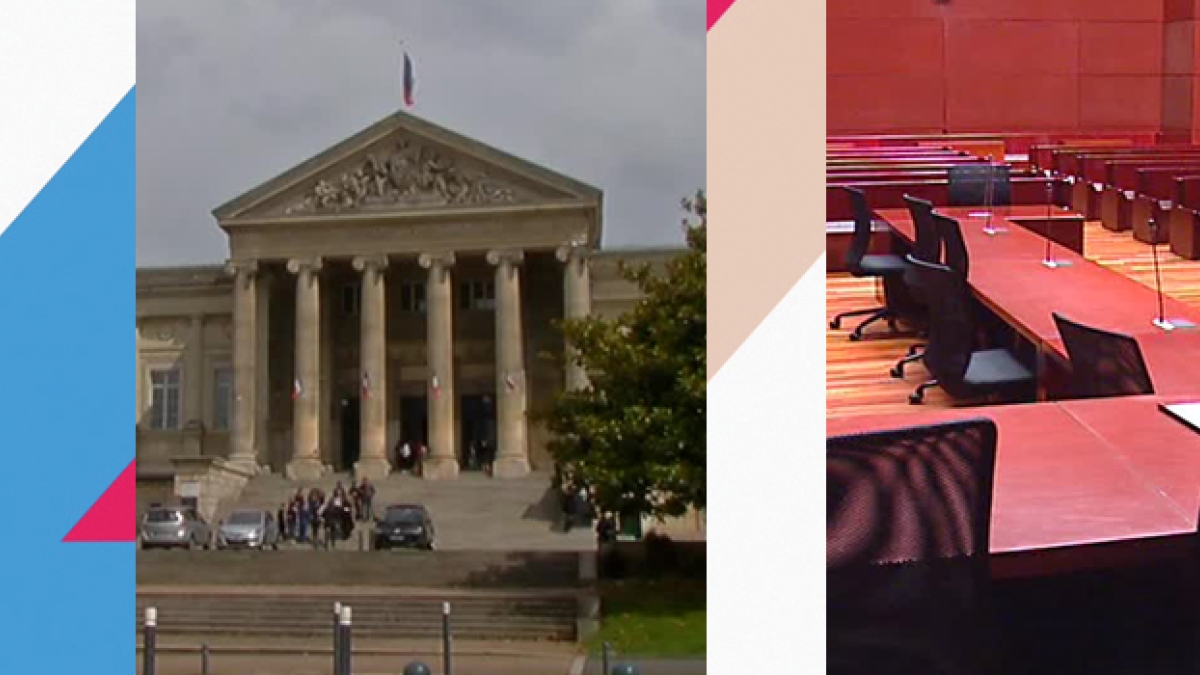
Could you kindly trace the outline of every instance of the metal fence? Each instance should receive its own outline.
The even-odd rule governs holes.
[[[332,675],[353,675],[353,610],[351,606],[338,602],[333,605],[331,620],[332,652]],[[157,644],[159,617],[157,608],[150,607],[145,610],[143,626],[143,675],[156,675]],[[443,602],[441,619],[442,659],[441,675],[453,675],[453,638],[450,603]],[[610,644],[604,643],[601,655],[601,673],[612,675],[639,675],[640,670],[631,663],[614,663],[613,652]],[[433,669],[422,661],[411,661],[403,667],[403,675],[433,675]],[[211,653],[207,644],[202,644],[199,650],[199,675],[209,675]]]

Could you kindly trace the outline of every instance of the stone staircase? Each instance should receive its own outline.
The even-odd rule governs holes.
[[[168,643],[173,638],[237,636],[242,639],[267,641],[280,638],[328,638],[331,634],[333,604],[338,601],[353,608],[354,635],[358,638],[393,639],[436,638],[441,635],[442,602],[450,602],[452,633],[457,640],[539,640],[570,641],[578,638],[578,618],[585,594],[575,590],[533,592],[529,591],[464,592],[397,589],[305,590],[281,588],[249,595],[242,587],[225,592],[212,589],[199,588],[191,590],[139,590],[137,598],[137,624],[139,628],[147,606],[157,608],[160,640]]]
[[[477,473],[465,473],[455,480],[429,481],[409,475],[395,474],[375,483],[376,493],[374,507],[377,513],[390,503],[416,503],[424,505],[432,515],[436,531],[438,548],[444,550],[586,551],[595,549],[594,534],[586,528],[577,528],[568,533],[561,532],[558,501],[550,488],[550,474],[534,473],[524,478],[499,480]],[[313,481],[293,481],[274,474],[256,476],[244,487],[236,500],[223,502],[218,508],[214,524],[236,508],[263,508],[275,512],[299,487],[307,491],[316,485],[329,495],[338,482],[348,489],[352,480],[351,474],[331,474]],[[357,537],[343,546],[356,546]]]

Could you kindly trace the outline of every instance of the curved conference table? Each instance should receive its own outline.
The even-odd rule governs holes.
[[[1155,291],[1056,245],[1054,257],[1072,265],[1052,270],[1044,266],[1045,238],[1005,219],[1045,215],[1046,206],[995,208],[993,224],[1005,230],[992,236],[983,231],[984,219],[969,216],[980,209],[939,208],[939,213],[959,219],[971,257],[969,282],[975,296],[1038,348],[1040,366],[1046,358],[1067,359],[1051,313],[1056,311],[1076,321],[1135,336],[1143,349],[1157,395],[921,411],[908,414],[857,416],[827,419],[828,436],[977,417],[994,419],[999,430],[991,538],[993,573],[999,577],[1038,575],[1139,562],[1189,548],[1200,516],[1200,433],[1158,409],[1161,402],[1200,401],[1200,329],[1161,330],[1151,323],[1158,310]],[[911,240],[914,231],[907,210],[881,210],[876,213],[900,236]],[[1200,311],[1168,298],[1165,315],[1200,323]],[[1056,209],[1063,219],[1078,216]]]

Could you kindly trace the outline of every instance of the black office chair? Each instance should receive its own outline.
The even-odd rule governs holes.
[[[869,248],[872,228],[872,212],[862,191],[848,186],[836,186],[846,192],[850,200],[855,224],[852,240],[846,256],[847,269],[856,277],[873,277],[883,279],[885,284],[885,299],[887,295],[887,286],[890,281],[898,281],[908,268],[902,256],[887,254],[866,254]],[[829,324],[832,329],[839,329],[843,319],[855,316],[867,316],[849,335],[852,341],[861,340],[865,327],[879,320],[886,320],[894,331],[897,317],[894,307],[886,306],[844,312],[836,315]]]
[[[977,206],[981,205],[1004,206],[1011,204],[1011,181],[1010,168],[1006,165],[1000,165],[988,163],[955,166],[948,170],[949,192],[949,205],[954,206]]]
[[[910,404],[923,403],[924,391],[938,385],[954,398],[1004,397],[1008,398],[1027,397],[1035,387],[1036,377],[1006,349],[974,350],[975,333],[969,291],[964,276],[945,266],[921,261],[910,255],[907,260],[913,267],[930,307],[929,341],[922,355],[922,360],[934,379],[921,384],[909,397]]]
[[[966,279],[969,275],[969,254],[962,233],[960,224],[957,220],[931,211],[930,217],[939,242],[946,266],[960,274]],[[912,345],[908,351],[908,355],[899,360],[890,372],[891,376],[898,379],[903,378],[905,366],[920,359],[924,345]],[[938,262],[936,259],[928,262]]]
[[[1078,324],[1054,312],[1053,316],[1068,353],[1076,397],[1093,398],[1150,394],[1155,393],[1151,377],[1138,343],[1133,337]]]
[[[929,201],[905,194],[903,198],[914,225],[915,239],[911,252],[919,259],[931,262],[941,262],[942,243],[934,217],[934,205]],[[923,304],[921,297],[921,291],[911,268],[905,272],[904,279],[908,294],[914,302]],[[919,343],[909,346],[905,359],[909,361],[919,358],[919,351],[925,347]],[[890,370],[892,377],[903,377],[902,367]]]
[[[827,438],[827,656],[829,673],[996,673],[1000,662],[992,613],[988,569],[990,524],[997,440],[996,425],[988,418]]]

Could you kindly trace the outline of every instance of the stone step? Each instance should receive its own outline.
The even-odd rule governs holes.
[[[299,591],[305,588],[352,585],[359,586],[451,588],[569,588],[586,582],[583,565],[594,559],[592,553],[557,552],[439,551],[342,551],[283,550],[279,551],[137,551],[137,580],[139,587],[173,585],[202,586],[289,586]]]
[[[374,483],[376,491],[374,507],[377,514],[390,503],[420,503],[429,510],[434,520],[438,548],[453,550],[491,549],[552,550],[595,550],[594,534],[586,528],[564,533],[560,531],[559,502],[550,488],[551,476],[545,473],[535,473],[523,478],[507,480],[494,479],[478,473],[464,473],[457,480],[429,481],[410,475],[395,474]],[[266,509],[274,512],[300,488],[306,492],[316,485],[329,495],[338,482],[348,489],[352,482],[351,474],[330,474],[314,481],[291,481],[274,474],[257,476],[245,485],[237,499],[227,500],[218,506],[213,521],[218,522],[236,508]],[[356,540],[342,545],[357,548]]]
[[[333,618],[331,596],[278,595],[266,594],[138,593],[135,624],[140,628],[147,607],[157,608],[159,635],[235,635],[255,637],[309,637],[330,635]],[[450,596],[452,606],[451,623],[455,635],[471,639],[542,640],[574,640],[581,598],[575,590],[533,596],[492,594],[476,596],[460,593]],[[347,594],[347,604],[352,608],[355,635],[362,637],[401,638],[426,638],[441,635],[442,601],[432,588],[418,594]]]

